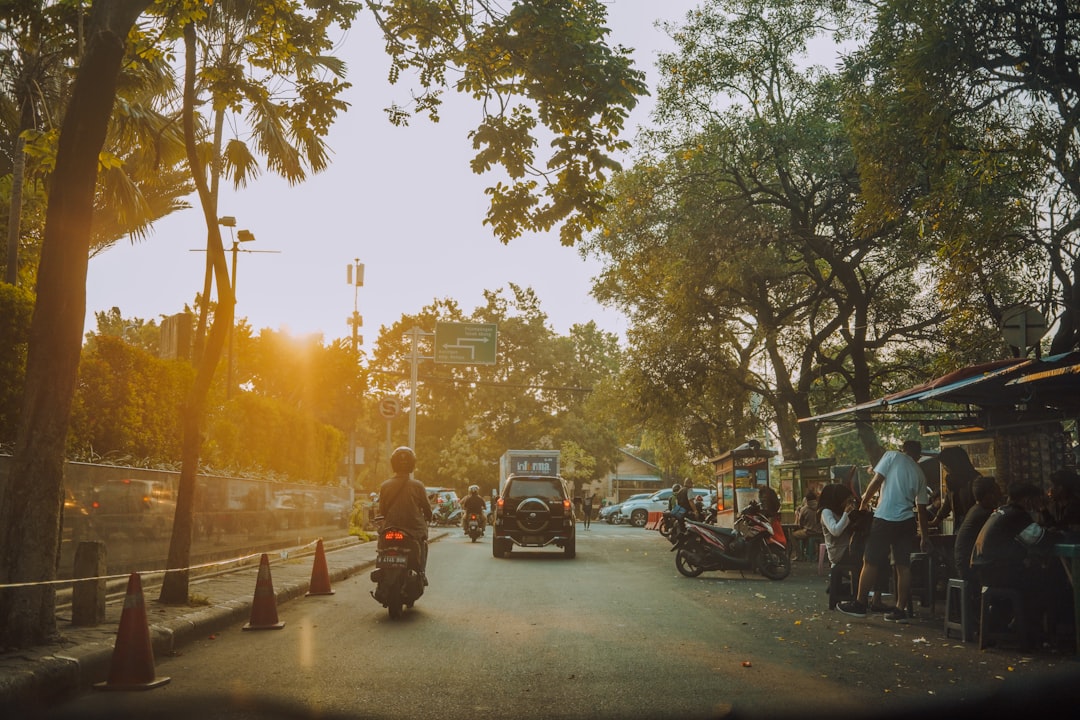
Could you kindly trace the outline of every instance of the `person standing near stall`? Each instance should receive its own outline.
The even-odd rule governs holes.
[[[929,499],[926,480],[918,461],[922,454],[921,443],[916,440],[904,441],[902,451],[891,450],[884,453],[873,470],[874,474],[861,500],[861,509],[868,509],[873,497],[879,494],[867,543],[856,599],[837,604],[837,610],[844,614],[855,617],[866,617],[869,593],[874,588],[882,569],[889,567],[890,553],[896,570],[897,602],[896,608],[884,615],[885,621],[905,623],[910,620],[906,610],[910,597],[911,576],[910,559],[917,530],[923,552],[930,550],[925,509]]]
[[[980,473],[974,468],[968,455],[962,448],[953,446],[942,449],[938,456],[938,461],[946,472],[940,507],[929,521],[929,527],[937,527],[951,514],[953,518],[953,528],[959,528],[967,512],[975,503],[972,486],[976,478],[981,477]]]

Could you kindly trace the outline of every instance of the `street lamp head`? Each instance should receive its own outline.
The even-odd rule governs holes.
[[[237,242],[247,242],[256,240],[254,235],[250,230],[242,229],[237,232]]]
[[[225,216],[218,219],[218,224],[222,226],[231,228],[236,226],[236,218],[232,216]]]

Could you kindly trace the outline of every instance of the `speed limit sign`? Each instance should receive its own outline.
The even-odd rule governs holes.
[[[379,412],[386,420],[391,420],[397,417],[400,412],[400,402],[397,398],[387,397],[380,400],[379,405]]]

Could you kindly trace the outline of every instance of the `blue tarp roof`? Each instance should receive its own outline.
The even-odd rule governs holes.
[[[826,421],[844,419],[861,411],[884,412],[897,405],[934,400],[940,402],[961,405],[972,405],[984,408],[997,407],[1009,407],[1022,404],[1048,408],[1080,408],[1080,353],[1067,353],[1040,359],[1011,359],[967,367],[923,384],[864,403],[807,418],[801,418],[799,422]]]

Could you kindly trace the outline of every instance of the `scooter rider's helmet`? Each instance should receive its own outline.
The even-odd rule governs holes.
[[[414,452],[410,447],[402,446],[394,450],[390,459],[390,463],[392,468],[395,473],[410,473],[414,471],[416,464],[416,457]]]
[[[468,489],[470,495],[478,495],[479,489],[478,485],[473,484],[475,485],[470,485]]]
[[[675,483],[674,485],[673,483],[672,490],[673,494],[677,494],[681,490],[681,486],[679,483]]]

